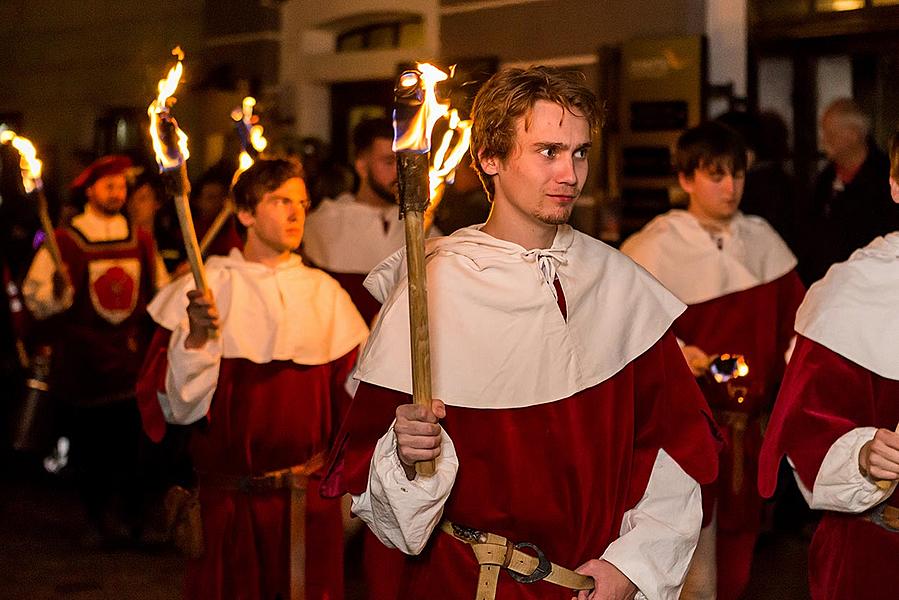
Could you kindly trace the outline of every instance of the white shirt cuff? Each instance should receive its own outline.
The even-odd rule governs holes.
[[[407,554],[415,555],[421,552],[442,517],[444,505],[452,490],[458,468],[458,460],[452,440],[443,429],[441,453],[436,462],[436,473],[430,477],[417,476],[414,480],[409,481],[397,454],[396,437],[392,425],[390,429],[377,443],[370,467],[368,486],[361,496],[353,496],[352,512],[364,520],[376,536],[388,547],[396,548]]]
[[[664,450],[659,450],[648,484],[643,496],[634,508],[625,513],[621,524],[620,537],[609,545],[601,558],[612,564],[633,582],[639,590],[636,599],[677,600],[698,540],[702,518],[702,507],[700,487]]]
[[[166,394],[158,396],[168,423],[189,424],[197,421],[207,414],[217,385],[222,354],[222,344],[221,337],[208,341],[203,348],[195,349],[188,349],[183,346],[189,331],[186,318],[172,333],[168,349],[168,366],[165,385]]]
[[[877,429],[873,427],[861,427],[852,430],[837,439],[828,451],[819,469],[811,495],[806,488],[804,494],[812,509],[837,511],[851,513],[860,513],[875,506],[890,496],[895,488],[895,484],[884,490],[879,487],[870,479],[863,476],[858,467],[858,459],[861,448],[874,437]],[[802,490],[802,484],[797,475],[797,480]]]

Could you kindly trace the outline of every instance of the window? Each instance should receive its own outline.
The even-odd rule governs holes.
[[[423,24],[420,18],[407,19],[373,24],[353,28],[339,34],[337,38],[337,52],[348,52],[368,50],[417,47],[423,42],[424,36]]]

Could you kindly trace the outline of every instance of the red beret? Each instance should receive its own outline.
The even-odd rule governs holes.
[[[76,177],[73,181],[70,187],[73,189],[85,189],[94,183],[99,179],[106,176],[122,174],[132,167],[132,162],[129,157],[122,155],[107,155],[96,160]]]

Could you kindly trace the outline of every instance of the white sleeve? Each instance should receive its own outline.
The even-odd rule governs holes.
[[[416,555],[421,552],[442,517],[444,506],[452,490],[458,468],[458,460],[453,443],[446,432],[442,430],[442,451],[436,462],[436,473],[430,477],[417,476],[414,480],[409,481],[399,460],[395,435],[392,424],[390,430],[377,442],[371,464],[367,489],[361,496],[352,496],[352,512],[364,520],[380,541],[389,547],[396,548],[407,554]]]
[[[159,395],[159,401],[167,421],[176,424],[189,424],[197,421],[207,414],[217,385],[222,354],[222,344],[221,337],[208,341],[204,347],[199,349],[186,349],[184,345],[189,330],[186,319],[172,332],[167,353],[168,361],[165,385],[165,396]]]
[[[837,439],[828,451],[820,467],[811,493],[804,485],[794,470],[794,476],[804,497],[812,509],[837,511],[851,513],[860,513],[875,506],[890,496],[895,488],[895,484],[884,490],[880,488],[871,480],[863,476],[858,467],[859,452],[864,444],[873,438],[877,430],[873,427],[861,427],[852,430]]]
[[[700,485],[691,477],[663,450],[659,450],[647,487],[641,500],[623,516],[619,537],[609,545],[601,558],[612,564],[632,581],[639,588],[635,600],[677,600],[698,541],[702,519],[702,507]]]
[[[23,283],[22,290],[24,302],[31,313],[37,320],[43,320],[70,308],[74,298],[74,291],[72,287],[67,287],[61,298],[57,299],[53,294],[53,276],[56,271],[56,267],[49,252],[45,247],[41,247],[36,254]]]

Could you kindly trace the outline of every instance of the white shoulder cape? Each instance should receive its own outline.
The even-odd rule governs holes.
[[[212,256],[206,263],[207,276],[222,322],[223,358],[244,358],[260,364],[278,360],[290,360],[298,364],[311,365],[325,364],[344,355],[364,342],[368,333],[367,327],[347,294],[336,281],[321,271],[304,266],[299,256],[293,255],[290,260],[273,269],[259,263],[246,261],[238,249],[233,249],[228,256]],[[186,325],[187,290],[195,289],[193,278],[189,274],[179,278],[161,290],[147,308],[151,316],[163,328],[173,330],[180,324]]]
[[[433,395],[451,405],[486,409],[523,407],[561,400],[607,380],[657,342],[685,307],[641,268],[614,249],[567,226],[560,226],[551,249],[528,251],[516,244],[496,239],[474,227],[461,229],[450,236],[427,241],[427,266]],[[355,377],[362,381],[411,394],[411,371],[405,253],[402,249],[376,268],[366,280],[366,288],[385,303]],[[568,322],[562,317],[550,282],[557,275],[567,304]]]
[[[739,213],[733,218],[728,232],[723,234],[721,248],[708,232],[702,228],[696,218],[684,210],[673,210],[657,217],[622,244],[621,250],[646,269],[688,306],[697,304],[774,281],[795,268],[797,260],[780,237],[763,218]]]
[[[797,313],[796,331],[803,336],[823,345],[836,353],[885,378],[899,380],[899,231],[883,237],[878,237],[866,247],[858,250],[846,261],[832,266],[824,278],[811,287]]]

